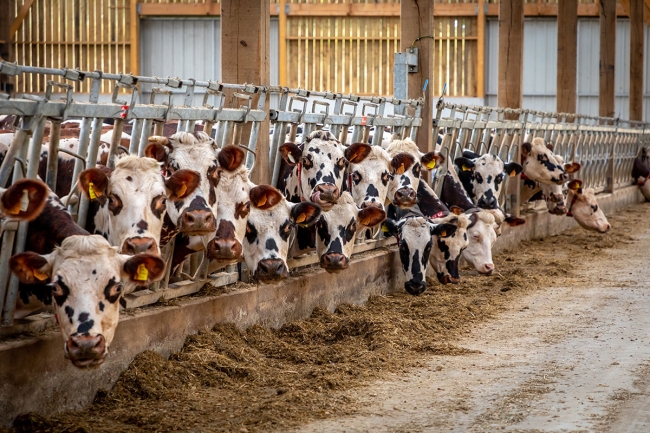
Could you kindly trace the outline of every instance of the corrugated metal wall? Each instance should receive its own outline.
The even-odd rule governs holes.
[[[524,31],[524,61],[523,108],[556,111],[557,46],[557,23],[555,19],[534,18],[525,20]],[[598,115],[599,68],[599,19],[581,18],[578,22],[577,111],[584,114]],[[616,35],[615,108],[617,117],[627,118],[629,110],[630,28],[628,19],[618,19]],[[498,49],[498,20],[489,20],[486,29],[486,105],[497,105]],[[646,25],[645,32],[645,48],[644,119],[650,121],[650,92],[648,88],[650,73],[650,33]]]

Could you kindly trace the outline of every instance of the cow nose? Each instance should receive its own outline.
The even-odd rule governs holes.
[[[602,233],[606,233],[611,229],[611,225],[609,223],[607,224],[603,227],[601,228],[600,232]]]
[[[349,262],[347,257],[340,253],[325,253],[321,258],[320,262],[320,266],[325,269],[329,272],[332,272],[340,270],[347,269]]]
[[[320,193],[319,195],[321,201],[325,201],[334,202],[338,199],[339,195],[339,188],[332,184],[320,184],[316,186],[315,191],[316,193]]]
[[[417,200],[416,192],[413,188],[407,187],[398,189],[395,193],[395,197],[394,204],[400,207],[411,207],[416,204],[416,198]]]
[[[280,279],[286,277],[287,272],[286,267],[283,260],[279,259],[262,259],[258,264],[258,268],[256,271],[256,276],[258,279],[267,280]]]
[[[213,213],[207,209],[196,209],[192,210],[185,210],[181,216],[180,226],[180,230],[185,233],[198,234],[205,234],[216,231],[216,222]]]
[[[494,271],[495,267],[496,266],[492,263],[486,263],[481,271],[481,273],[489,275]]]
[[[498,206],[497,200],[495,196],[491,196],[487,198],[483,196],[479,199],[477,204],[479,208],[488,209],[496,209]]]
[[[424,281],[415,281],[412,280],[405,282],[405,289],[409,294],[417,296],[424,292],[426,289],[426,282]]]
[[[208,259],[225,260],[231,260],[240,259],[242,255],[242,245],[237,239],[231,238],[214,238],[208,245]]]
[[[69,336],[66,342],[66,356],[78,367],[85,367],[98,365],[102,363],[106,354],[106,342],[103,335],[86,335],[78,334]]]
[[[158,248],[156,241],[152,238],[148,237],[132,237],[126,239],[123,244],[122,249],[122,254],[133,255],[140,253],[152,253],[157,254],[159,253]]]
[[[384,210],[384,208],[382,204],[378,202],[370,202],[364,201],[361,206],[361,209],[369,208],[372,207]]]
[[[440,283],[443,284],[457,284],[460,282],[460,278],[454,277],[448,274],[443,275],[445,276],[439,277],[438,278]]]

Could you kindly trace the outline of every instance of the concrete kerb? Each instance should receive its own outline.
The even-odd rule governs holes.
[[[256,324],[277,328],[287,322],[308,317],[316,306],[332,311],[342,303],[362,304],[372,295],[402,290],[403,279],[396,247],[364,253],[351,261],[350,269],[340,274],[329,274],[320,269],[305,271],[281,283],[252,286],[226,294],[197,298],[179,299],[179,305],[151,307],[120,319],[109,357],[102,367],[89,371],[78,370],[63,358],[63,342],[58,330],[52,330],[39,337],[0,342],[0,424],[8,426],[18,414],[32,411],[46,415],[66,410],[79,409],[91,403],[99,389],[110,389],[135,356],[145,350],[153,350],[166,356],[182,347],[187,335],[211,328],[218,323],[234,323],[243,328]],[[520,241],[558,234],[577,225],[572,218],[552,216],[546,210],[525,215],[526,224],[515,228],[505,227],[494,252],[515,247]],[[607,214],[643,200],[636,186],[630,186],[609,194],[598,196],[599,204]]]

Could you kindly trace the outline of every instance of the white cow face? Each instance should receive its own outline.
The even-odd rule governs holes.
[[[65,356],[78,368],[95,367],[103,363],[108,354],[108,349],[112,341],[119,318],[119,300],[122,295],[123,285],[129,283],[145,285],[161,279],[164,275],[165,263],[159,256],[145,253],[130,256],[121,254],[102,237],[98,235],[75,235],[67,238],[52,253],[45,255],[27,252],[13,256],[10,260],[10,267],[22,282],[28,284],[49,281],[52,289],[53,304],[64,339]]]
[[[389,184],[387,195],[387,200],[389,200],[396,206],[405,209],[413,207],[417,202],[417,191],[419,186],[421,170],[423,167],[427,169],[432,169],[438,164],[444,162],[444,158],[440,155],[436,155],[435,152],[424,153],[420,152],[416,144],[410,139],[404,140],[394,140],[388,145],[387,152],[392,159],[391,163],[393,178]]]
[[[388,185],[392,178],[391,172],[393,171],[391,164],[391,159],[387,152],[382,148],[378,146],[372,146],[361,143],[356,143],[345,149],[345,156],[350,161],[349,172],[349,182],[351,186],[350,191],[355,203],[362,208],[370,206],[378,207],[384,210],[384,205],[388,192]]]
[[[49,189],[43,182],[33,179],[20,179],[8,188],[0,188],[0,217],[23,221],[30,221],[36,218],[42,212],[49,194]]]
[[[456,158],[455,163],[458,168],[458,175],[465,189],[476,206],[483,209],[495,209],[499,207],[498,199],[507,176],[513,177],[522,172],[522,166],[514,162],[505,164],[499,157],[491,154],[479,155],[469,151],[464,151],[462,157]]]
[[[568,183],[567,204],[568,202],[568,216],[573,216],[580,226],[588,230],[597,231],[600,233],[606,233],[612,228],[602,210],[599,206],[592,187],[583,191],[582,185],[582,181],[578,179],[574,179]]]
[[[456,215],[452,214],[444,218],[436,219],[435,222],[452,224],[456,226],[456,231],[449,236],[433,236],[433,250],[430,256],[430,262],[440,283],[445,284],[451,283],[455,284],[459,283],[460,279],[458,271],[458,265],[461,254],[469,243],[467,233],[467,228],[469,224],[469,218],[466,214]]]
[[[435,224],[416,214],[409,214],[397,221],[388,218],[381,227],[386,233],[398,239],[400,261],[406,277],[405,290],[412,295],[418,295],[426,291],[426,273],[434,238],[444,238],[452,236],[458,228],[452,224]]]
[[[320,207],[314,203],[306,202],[295,204],[288,202],[278,190],[268,185],[261,185],[251,189],[249,195],[251,203],[251,209],[248,219],[243,245],[244,258],[248,267],[253,273],[254,280],[265,282],[274,281],[285,278],[288,274],[287,258],[289,247],[289,239],[295,225],[307,226],[311,225],[317,221],[321,214]]]
[[[212,238],[216,229],[215,216],[217,203],[215,187],[217,182],[216,173],[218,167],[216,147],[213,139],[203,132],[196,133],[178,132],[169,137],[155,136],[149,137],[149,144],[145,151],[145,155],[153,158],[162,163],[165,174],[172,174],[181,169],[197,171],[201,177],[200,187],[181,201],[177,201],[174,205],[168,203],[167,210],[169,219],[181,233],[188,235],[205,236],[207,240]]]
[[[471,266],[481,274],[489,275],[494,271],[495,267],[492,257],[492,249],[500,232],[499,226],[496,222],[494,217],[491,213],[484,211],[480,211],[469,214],[470,223],[467,227],[468,243],[467,247],[462,253],[462,258]]]
[[[200,183],[200,177],[197,172],[186,170],[178,171],[167,180],[163,180],[158,162],[151,158],[139,157],[135,155],[127,155],[117,160],[114,170],[108,175],[99,168],[90,168],[79,174],[79,187],[89,200],[98,202],[100,207],[94,219],[95,233],[104,235],[111,245],[118,246],[123,254],[135,254],[141,252],[159,253],[159,245],[167,197],[172,203],[183,200],[197,189]]]
[[[558,160],[558,155],[553,154],[553,147],[545,144],[543,138],[537,137],[532,140],[532,143],[523,143],[521,149],[523,172],[528,179],[542,183],[549,184],[563,184],[568,178],[568,173],[572,173],[580,169],[572,164],[563,164],[562,159]]]
[[[317,225],[317,238],[316,247],[320,260],[320,266],[330,272],[336,272],[348,268],[350,257],[353,251],[355,234],[363,227],[373,227],[381,223],[386,217],[386,211],[375,207],[369,207],[359,210],[348,192],[343,192],[340,197],[337,204],[328,211],[322,213]]]
[[[348,162],[344,154],[345,148],[331,132],[318,130],[311,133],[302,150],[292,142],[280,146],[279,150],[285,162],[294,168],[286,182],[285,195],[291,202],[300,202],[304,198],[317,204],[324,210],[329,210],[336,204],[339,197],[345,172]]]

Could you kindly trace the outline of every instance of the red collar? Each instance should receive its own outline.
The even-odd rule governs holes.
[[[640,187],[643,187],[645,184],[650,178],[650,173],[647,178],[646,176],[645,179],[642,181],[640,181],[636,184]]]
[[[577,195],[574,191],[572,200],[568,210],[567,211],[566,215],[567,217],[571,217],[573,216],[571,210],[573,206],[577,199]]]
[[[431,217],[429,218],[432,219],[443,218],[445,216],[444,211],[439,211],[439,212],[435,214]]]

